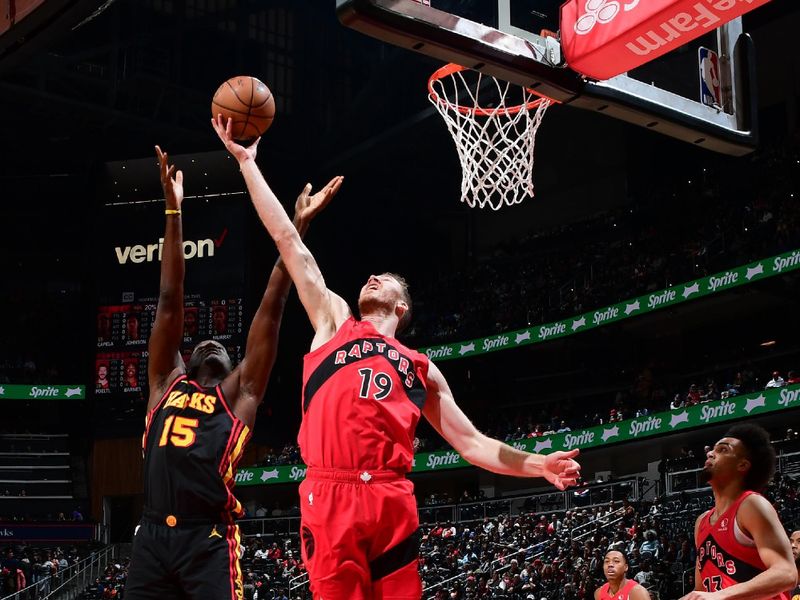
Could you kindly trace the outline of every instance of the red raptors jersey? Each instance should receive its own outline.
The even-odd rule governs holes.
[[[701,582],[705,591],[714,592],[751,579],[766,569],[755,546],[747,546],[737,540],[734,531],[737,512],[740,505],[746,498],[756,492],[746,491],[711,525],[711,517],[715,509],[709,510],[702,516],[698,531],[697,558],[700,571]],[[782,600],[784,595],[778,595],[769,600]]]
[[[634,580],[627,580],[626,584],[620,588],[616,594],[610,594],[609,589],[610,583],[607,583],[600,588],[599,600],[628,600],[631,591],[638,583]]]
[[[304,357],[303,388],[303,418],[298,438],[303,460],[308,467],[350,470],[394,470],[406,472],[412,468],[414,433],[427,395],[426,382],[429,362],[426,356],[405,347],[393,338],[381,335],[369,321],[357,321],[351,316],[329,341]]]

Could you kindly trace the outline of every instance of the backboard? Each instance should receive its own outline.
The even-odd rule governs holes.
[[[753,43],[743,30],[741,17],[632,71],[604,81],[591,80],[570,69],[565,63],[559,39],[542,34],[542,30],[558,31],[561,0],[430,0],[430,6],[413,0],[336,0],[337,14],[343,24],[378,39],[449,62],[453,62],[530,88],[561,103],[605,114],[711,150],[733,155],[743,155],[753,150],[757,142]],[[701,101],[698,61],[701,46],[718,55],[723,106],[709,106]]]

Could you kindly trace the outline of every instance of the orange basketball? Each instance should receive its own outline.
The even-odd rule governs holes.
[[[237,76],[229,79],[220,86],[215,93],[212,100],[211,111],[214,118],[221,113],[225,120],[232,117],[232,137],[237,140],[250,140],[259,137],[271,126],[275,112],[275,102],[272,93],[266,85],[255,77],[247,76]]]

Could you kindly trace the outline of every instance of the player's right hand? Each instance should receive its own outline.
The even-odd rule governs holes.
[[[176,165],[169,165],[167,153],[162,151],[157,144],[155,147],[160,166],[161,185],[164,192],[166,207],[168,209],[180,209],[184,196],[182,171],[176,169]]]
[[[226,122],[221,113],[214,118],[211,119],[212,126],[226,148],[237,161],[241,163],[249,159],[255,160],[257,153],[257,147],[261,137],[257,138],[250,146],[246,148],[235,141],[232,136],[232,119],[228,118]]]

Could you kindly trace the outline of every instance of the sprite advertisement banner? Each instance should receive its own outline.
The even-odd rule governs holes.
[[[718,293],[743,285],[792,271],[800,268],[800,249],[789,252],[713,275],[671,287],[609,306],[551,323],[503,333],[487,337],[419,349],[431,359],[438,361],[456,359],[539,343],[571,335],[688,301]]]
[[[545,454],[560,450],[567,451],[575,448],[588,449],[608,444],[647,438],[653,436],[720,423],[731,420],[800,407],[800,384],[786,387],[770,389],[758,392],[636,418],[547,436],[511,441],[510,445],[521,450]],[[243,468],[238,471],[235,478],[237,485],[258,485],[297,482],[305,477],[306,467],[302,465],[286,465],[261,468]],[[425,472],[465,467],[470,466],[456,451],[450,450],[415,454],[412,472]]]
[[[0,384],[0,400],[22,400],[35,399],[58,400],[81,400],[85,399],[85,385],[32,385]]]

